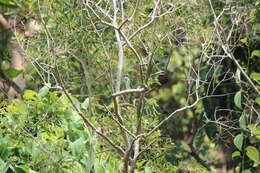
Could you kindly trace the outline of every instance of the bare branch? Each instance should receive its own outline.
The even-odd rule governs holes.
[[[119,32],[117,29],[114,29],[116,37],[117,43],[119,49],[118,54],[118,58],[117,73],[116,78],[115,91],[118,92],[120,91],[122,75],[123,66],[124,54],[124,50],[122,42],[120,37]],[[123,124],[123,120],[120,114],[119,99],[115,97],[113,100],[114,100],[115,108],[115,112],[119,122],[122,124]],[[117,5],[116,0],[113,0],[114,16],[113,21],[113,25],[117,27]],[[127,133],[120,127],[121,132],[125,142],[128,147],[129,145],[129,141]]]
[[[117,92],[113,94],[112,93],[112,97],[117,97],[118,96],[127,94],[132,93],[140,93],[146,90],[143,88],[138,88],[136,89],[130,89]]]
[[[85,3],[85,6],[89,9],[90,9],[93,14],[99,19],[101,23],[107,26],[117,29],[118,28],[114,25],[110,23],[103,20],[102,19],[95,11],[88,3],[89,2]]]

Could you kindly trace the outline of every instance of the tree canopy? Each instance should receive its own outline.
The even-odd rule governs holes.
[[[210,172],[258,173],[260,169],[260,22],[260,0],[110,0],[0,0],[0,84],[1,96],[0,119],[0,172],[7,173],[109,173]]]

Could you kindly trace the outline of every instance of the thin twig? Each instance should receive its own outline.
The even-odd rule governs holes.
[[[104,105],[105,108],[109,113],[112,119],[117,123],[120,128],[121,128],[130,135],[134,138],[136,138],[136,136],[131,132],[123,125],[115,118],[113,114],[107,107],[107,106]]]

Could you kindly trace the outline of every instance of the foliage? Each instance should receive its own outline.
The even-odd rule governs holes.
[[[21,99],[6,100],[1,103],[0,138],[0,172],[121,172],[183,172],[187,171],[218,172],[225,168],[239,172],[256,172],[260,167],[260,133],[259,116],[260,96],[259,92],[260,58],[259,24],[260,8],[260,0],[216,1],[193,0],[189,1],[110,1],[52,0],[32,1],[0,0],[0,4],[6,8],[0,8],[0,13],[7,15],[18,15],[26,19],[37,19],[41,29],[29,41],[22,38],[15,38],[22,44],[28,44],[26,68],[27,89]],[[8,53],[5,53],[5,38],[1,36],[1,69],[8,78],[16,77],[20,71],[10,69],[8,65]]]
[[[95,154],[94,151],[101,151],[102,143],[97,143],[96,137],[92,135],[92,132],[86,129],[82,120],[71,107],[67,98],[59,92],[46,92],[46,87],[43,87],[38,93],[30,90],[26,90],[24,96],[25,101],[13,100],[6,108],[1,110],[1,129],[3,129],[0,134],[1,138],[0,146],[1,164],[1,172],[19,171],[27,173],[34,172],[84,172],[89,169],[89,165],[93,165],[94,172],[104,172],[104,170],[118,170],[117,157],[107,156],[101,152],[100,154]]]

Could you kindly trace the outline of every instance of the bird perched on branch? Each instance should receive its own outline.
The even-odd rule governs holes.
[[[128,90],[131,89],[131,81],[129,75],[125,74],[127,75],[124,75],[123,79],[124,87],[123,85],[124,90]],[[129,96],[125,96],[124,98],[126,101],[127,102],[131,102],[131,93]]]
[[[130,84],[131,83],[130,79],[128,75],[124,75],[123,80],[124,86],[126,90],[131,89]]]

